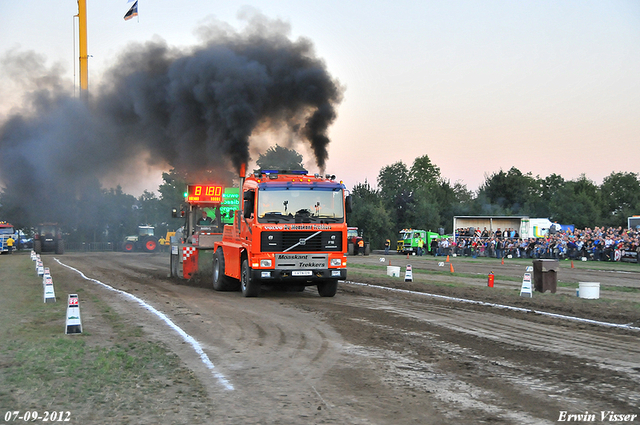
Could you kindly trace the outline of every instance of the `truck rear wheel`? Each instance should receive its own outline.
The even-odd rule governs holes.
[[[64,254],[64,244],[63,240],[58,240],[56,244],[55,254],[60,255]]]
[[[317,284],[318,293],[322,297],[333,297],[337,293],[338,279],[330,279]]]
[[[248,259],[244,258],[242,262],[241,277],[241,287],[242,293],[244,297],[257,297],[260,292],[260,283],[253,280],[251,276],[251,270],[248,264]]]
[[[237,281],[225,275],[225,263],[223,250],[219,247],[214,256],[213,263],[213,286],[214,290],[219,291],[232,291],[237,289]]]
[[[34,252],[38,254],[41,254],[42,248],[42,244],[40,240],[35,240],[34,243]]]

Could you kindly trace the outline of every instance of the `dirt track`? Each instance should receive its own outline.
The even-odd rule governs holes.
[[[109,302],[126,319],[139,324],[153,337],[163,341],[200,377],[207,388],[216,423],[241,423],[466,424],[491,423],[536,424],[555,423],[563,410],[571,414],[597,413],[599,423],[601,411],[614,411],[619,414],[638,414],[640,397],[640,332],[603,327],[481,306],[470,305],[342,283],[335,298],[320,298],[313,287],[301,293],[264,290],[259,299],[244,299],[240,293],[221,293],[205,287],[185,285],[167,277],[168,261],[166,254],[100,254],[66,254],[58,259],[86,275],[141,298],[166,315],[200,343],[215,366],[213,374],[189,345],[156,316],[118,295],[53,262],[52,255],[44,258],[54,274],[77,282],[78,287]],[[597,320],[611,318],[640,327],[638,308],[616,304],[589,304],[561,294],[537,296],[532,300],[514,298],[505,292],[491,293],[480,288],[437,288],[433,289],[447,295],[485,299],[492,302],[513,300],[532,308],[546,307],[564,314],[586,315],[591,307],[611,309],[590,315]],[[423,291],[425,284],[370,277],[369,283]],[[639,283],[640,271],[622,277],[634,285]],[[374,256],[351,260],[368,264],[379,260]],[[90,328],[91,311],[83,311],[85,328]],[[438,265],[425,260],[414,267],[427,269]],[[227,380],[234,389],[226,388],[219,376]],[[588,275],[593,280],[593,272],[577,270]]]

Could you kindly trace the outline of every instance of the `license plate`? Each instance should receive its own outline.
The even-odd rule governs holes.
[[[292,276],[310,276],[312,275],[312,271],[308,270],[309,271],[292,271]]]

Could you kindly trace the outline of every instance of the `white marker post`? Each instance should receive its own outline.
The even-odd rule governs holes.
[[[531,274],[532,273],[525,273],[523,279],[520,294],[521,297],[528,297],[532,298]]]
[[[405,277],[404,281],[407,282],[411,282],[413,281],[412,276],[412,267],[409,263],[406,267]]]
[[[44,280],[44,303],[52,303],[56,302],[54,287],[52,278],[50,276],[46,276]]]
[[[73,334],[82,333],[82,328],[79,305],[78,294],[70,294],[68,297],[68,305],[67,310],[66,329],[65,334]]]
[[[43,286],[45,286],[48,279],[52,279],[52,278],[50,274],[49,268],[44,268],[43,278],[42,280]]]

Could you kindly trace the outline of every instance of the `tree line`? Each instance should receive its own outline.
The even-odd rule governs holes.
[[[412,228],[452,233],[453,216],[472,215],[519,215],[551,219],[563,224],[572,224],[581,229],[599,226],[626,227],[627,217],[640,213],[640,181],[638,173],[624,172],[612,172],[599,186],[583,175],[574,180],[566,180],[558,174],[542,177],[525,174],[513,167],[507,171],[500,170],[489,175],[477,191],[471,191],[461,182],[453,183],[441,175],[440,169],[425,155],[415,159],[410,167],[401,161],[385,166],[379,172],[374,186],[368,182],[358,183],[350,190],[353,200],[353,211],[348,216],[348,225],[361,228],[373,248],[382,247],[386,238],[395,241],[401,228]],[[29,234],[29,229],[41,222],[58,222],[70,242],[119,242],[126,236],[136,234],[138,224],[148,224],[156,227],[156,234],[160,236],[181,226],[183,220],[171,218],[171,209],[182,204],[187,183],[214,181],[231,185],[233,178],[229,173],[204,172],[197,176],[172,170],[162,175],[163,182],[158,189],[158,193],[146,191],[137,197],[124,193],[121,187],[103,189],[98,182],[86,185],[82,193],[67,197],[56,206],[43,202],[44,207],[36,211],[25,211],[24,195],[9,187],[0,192],[0,220],[7,221]],[[303,157],[294,150],[276,145],[260,156],[257,162],[259,168],[302,169]]]
[[[453,217],[469,215],[489,216],[508,215],[547,218],[562,224],[572,224],[581,229],[599,226],[616,227],[627,227],[627,217],[640,213],[640,179],[638,173],[624,172],[612,172],[599,186],[582,174],[578,179],[568,180],[557,174],[542,177],[523,173],[514,166],[506,172],[502,170],[486,176],[484,182],[477,191],[473,192],[460,182],[452,183],[441,175],[439,167],[432,163],[427,154],[415,159],[410,167],[401,161],[384,167],[379,171],[375,187],[367,181],[355,185],[352,191],[353,201],[353,211],[348,218],[349,225],[362,228],[373,249],[383,247],[385,239],[396,240],[400,229],[411,228],[452,233]]]

